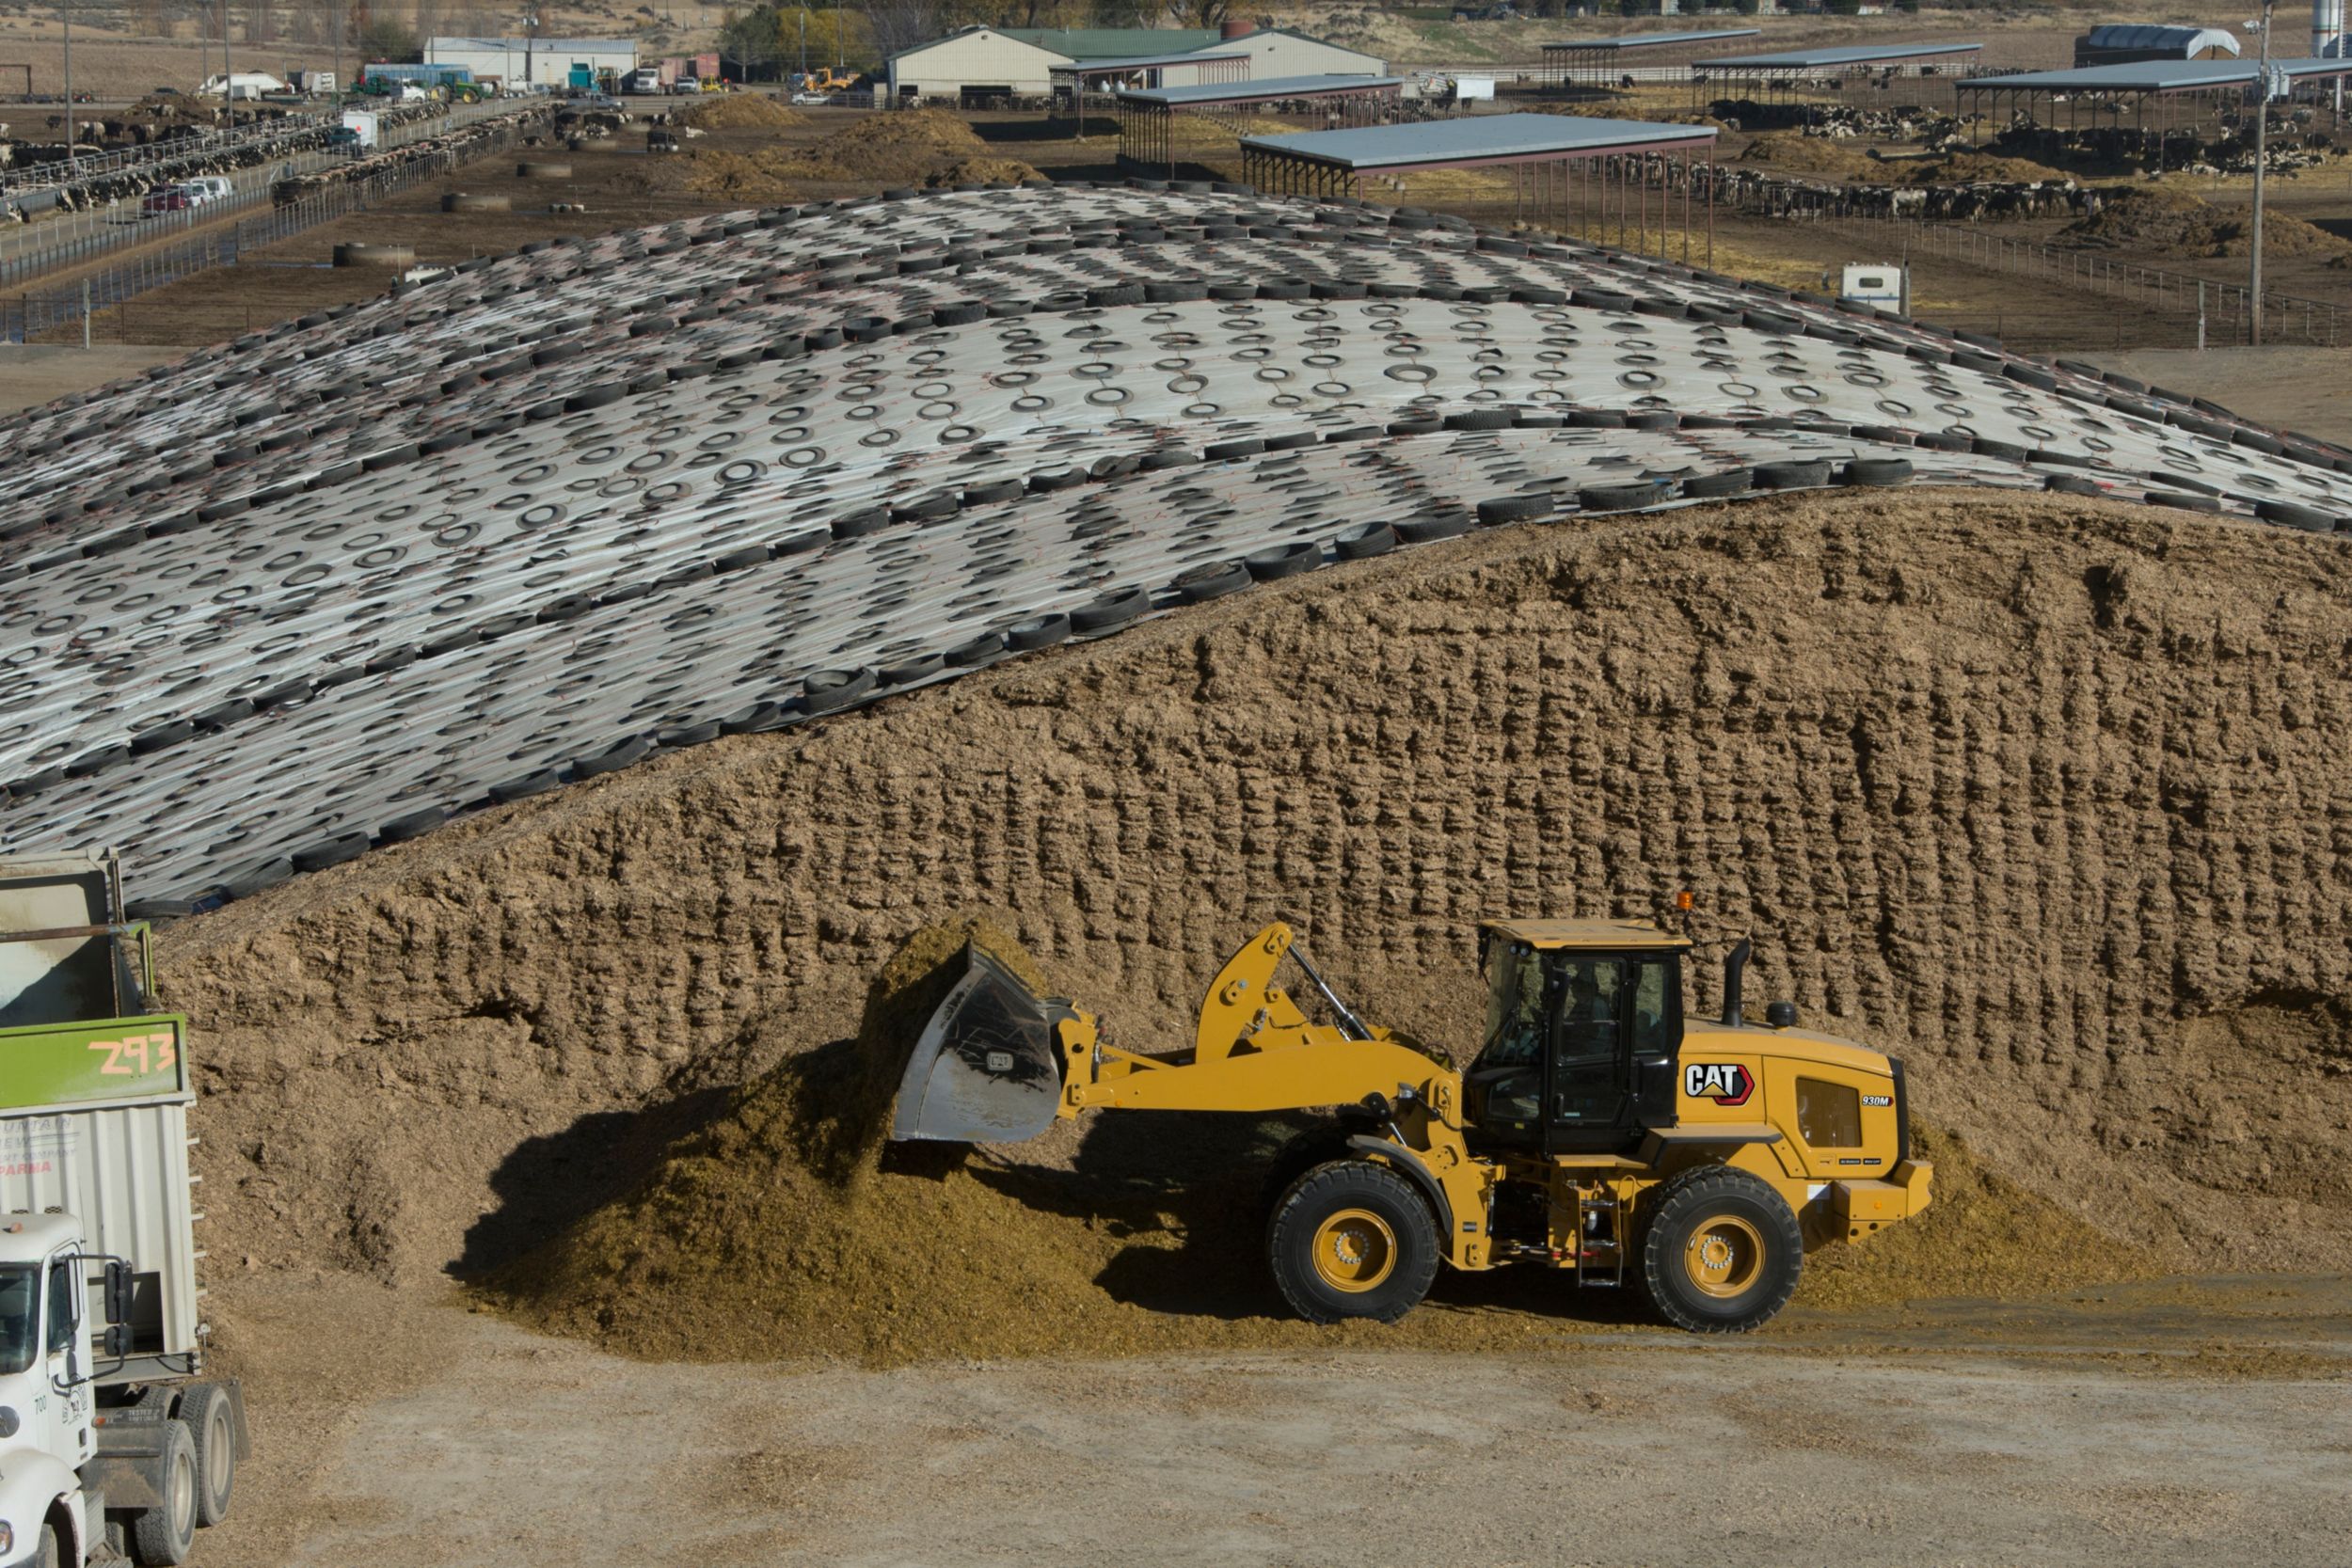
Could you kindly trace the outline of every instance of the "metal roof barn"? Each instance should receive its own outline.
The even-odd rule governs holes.
[[[2241,55],[2241,47],[2235,37],[2224,29],[2155,24],[2110,24],[2093,27],[2075,41],[2074,65],[2077,68],[2145,60],[2192,60]]]
[[[1120,165],[1124,172],[1145,174],[1164,171],[1172,180],[1181,149],[1190,142],[1179,135],[1184,119],[1199,120],[1231,128],[1236,109],[1296,101],[1310,101],[1338,114],[1343,126],[1374,124],[1386,106],[1398,102],[1405,78],[1391,76],[1316,75],[1265,80],[1120,91],[1117,96],[1121,110]]]

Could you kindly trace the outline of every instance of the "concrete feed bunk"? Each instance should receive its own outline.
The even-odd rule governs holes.
[[[2352,454],[2075,369],[2036,366],[1983,343],[1577,245],[1533,245],[1415,213],[1270,201],[1235,189],[1134,187],[959,192],[724,216],[529,249],[441,281],[253,337],[10,422],[11,499],[0,505],[0,780],[10,791],[0,847],[119,844],[159,911],[200,907],[429,830],[452,813],[528,795],[721,734],[772,729],[1260,581],[1496,524],[1841,484],[1935,483],[2113,494],[2328,533],[2352,516]]]

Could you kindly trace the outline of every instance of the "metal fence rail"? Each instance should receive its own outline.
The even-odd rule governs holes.
[[[414,186],[445,179],[462,161],[453,152],[445,152],[352,183],[331,186],[237,223],[131,257],[71,285],[0,296],[0,342],[35,342],[80,325],[87,341],[93,317],[149,292],[214,267],[235,265],[243,255],[350,213],[364,210]],[[466,162],[508,151],[519,144],[526,128],[519,119],[488,140],[467,149]]]

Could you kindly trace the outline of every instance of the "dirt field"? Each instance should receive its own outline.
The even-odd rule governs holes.
[[[2289,1568],[2335,1562],[2352,1289],[2341,1278],[2143,1290],[2003,1314],[1992,1329],[1965,1304],[1884,1314],[1865,1324],[1793,1322],[1766,1340],[1700,1345],[1643,1329],[1567,1324],[1552,1343],[1500,1354],[1295,1354],[935,1365],[877,1374],[841,1368],[646,1366],[370,1286],[289,1286],[270,1298],[273,1355],[253,1370],[267,1461],[264,1504],[207,1538],[199,1561],[265,1565],[408,1559],[461,1568],[604,1560],[684,1567],[715,1560],[787,1564],[1299,1564],[1463,1560],[1534,1568],[1886,1560],[1957,1564],[2259,1561]],[[348,1382],[351,1355],[335,1321],[365,1320],[372,1360],[387,1346],[404,1383],[337,1406],[320,1393]],[[2189,1318],[2234,1301],[2259,1317]],[[1460,1512],[1422,1503],[1467,1494],[1478,1504]],[[2311,1347],[2263,1363],[2264,1342]]]

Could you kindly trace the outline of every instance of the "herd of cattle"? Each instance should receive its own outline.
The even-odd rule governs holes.
[[[545,120],[548,111],[542,106],[476,121],[444,135],[420,138],[398,147],[381,150],[313,172],[280,179],[272,184],[273,202],[282,208],[338,186],[360,184],[386,175],[410,173],[426,165],[448,170],[514,144],[518,124],[529,126]]]
[[[0,222],[24,222],[29,206],[61,208],[70,212],[119,203],[135,206],[152,191],[207,175],[225,176],[308,153],[329,151],[333,125],[321,118],[275,119],[231,131],[216,131],[183,121],[163,137],[143,144],[85,143],[76,150],[78,158],[69,163],[64,143],[16,143],[7,140],[8,128],[0,125],[0,196],[44,198],[43,202],[0,202]],[[110,160],[103,169],[87,168],[93,148],[113,154],[141,145],[153,154],[131,163]],[[432,109],[421,105],[384,111],[380,123],[388,127],[421,118]],[[111,129],[114,121],[87,123]]]

